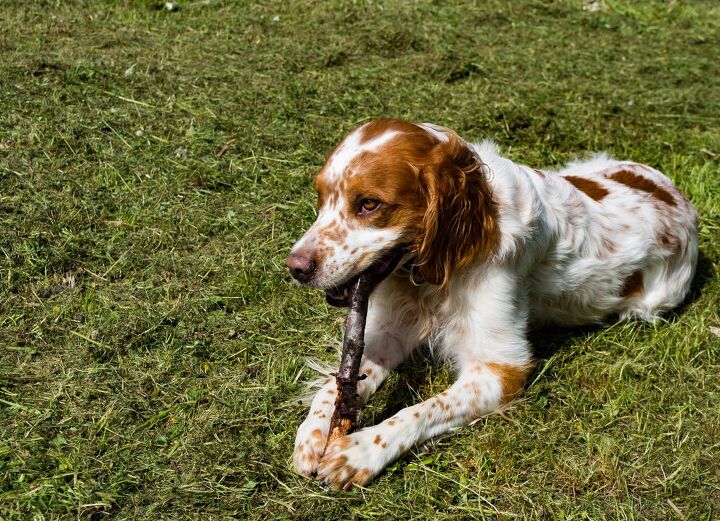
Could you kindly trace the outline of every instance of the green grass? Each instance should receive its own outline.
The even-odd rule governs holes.
[[[0,519],[361,518],[716,519],[720,514],[720,121],[720,10],[715,2],[601,2],[597,12],[583,10],[581,0],[492,2],[462,6],[441,2],[274,2],[261,6],[223,1],[178,1],[174,12],[140,0],[120,2],[2,2],[0,32]],[[505,417],[493,416],[403,457],[365,490],[336,494],[293,474],[289,462],[295,430],[306,411],[295,400],[312,374],[303,364],[306,356],[332,362],[343,313],[327,307],[320,294],[292,285],[282,262],[292,243],[314,219],[312,176],[336,142],[353,126],[381,115],[434,122],[452,127],[469,139],[494,138],[510,157],[537,166],[560,163],[585,150],[602,150],[661,168],[685,190],[700,211],[702,257],[691,300],[678,314],[655,326],[624,322],[601,330],[543,332],[532,337],[544,359],[524,398]],[[362,420],[367,425],[448,385],[453,375],[419,356],[384,385]]]

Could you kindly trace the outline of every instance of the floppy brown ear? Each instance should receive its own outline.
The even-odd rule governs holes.
[[[449,141],[438,145],[438,160],[422,168],[421,181],[424,187],[427,205],[422,224],[423,231],[418,249],[418,266],[421,274],[426,281],[446,288],[451,274],[454,270],[465,267],[478,258],[488,256],[498,242],[497,211],[486,177],[486,167],[470,150],[465,142],[453,134],[449,134]]]

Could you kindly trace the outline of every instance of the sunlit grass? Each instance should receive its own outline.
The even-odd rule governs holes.
[[[715,519],[720,513],[720,316],[720,69],[720,9],[712,2],[485,2],[478,6],[445,3],[299,2],[251,6],[222,1],[175,2],[172,12],[158,2],[4,2],[0,8],[0,316],[0,518],[275,519],[404,518]],[[322,295],[291,285],[283,264],[291,244],[314,219],[312,175],[338,140],[356,124],[381,115],[447,124],[468,139],[494,138],[511,158],[533,165],[556,164],[589,150],[602,150],[661,168],[683,188],[701,213],[701,261],[689,303],[665,322],[652,326],[627,322],[596,330],[539,332],[532,339],[544,361],[523,399],[505,417],[493,416],[403,457],[366,489],[340,495],[293,474],[289,462],[295,430],[306,412],[296,401],[310,377],[306,357],[333,362],[343,314],[326,306]],[[367,425],[448,385],[453,375],[419,356],[389,380],[364,413]]]

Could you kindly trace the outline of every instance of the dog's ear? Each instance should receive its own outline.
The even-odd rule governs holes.
[[[446,140],[438,144],[435,160],[422,168],[420,179],[427,205],[422,222],[422,231],[418,247],[417,263],[420,273],[426,281],[446,288],[452,272],[468,265],[477,259],[489,256],[498,242],[497,211],[486,177],[488,169],[469,148],[467,144],[452,131],[448,131]]]

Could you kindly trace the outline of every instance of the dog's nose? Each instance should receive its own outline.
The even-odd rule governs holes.
[[[301,252],[292,253],[287,257],[286,262],[292,276],[301,283],[305,283],[311,279],[316,269],[316,264],[306,252],[300,251]]]

